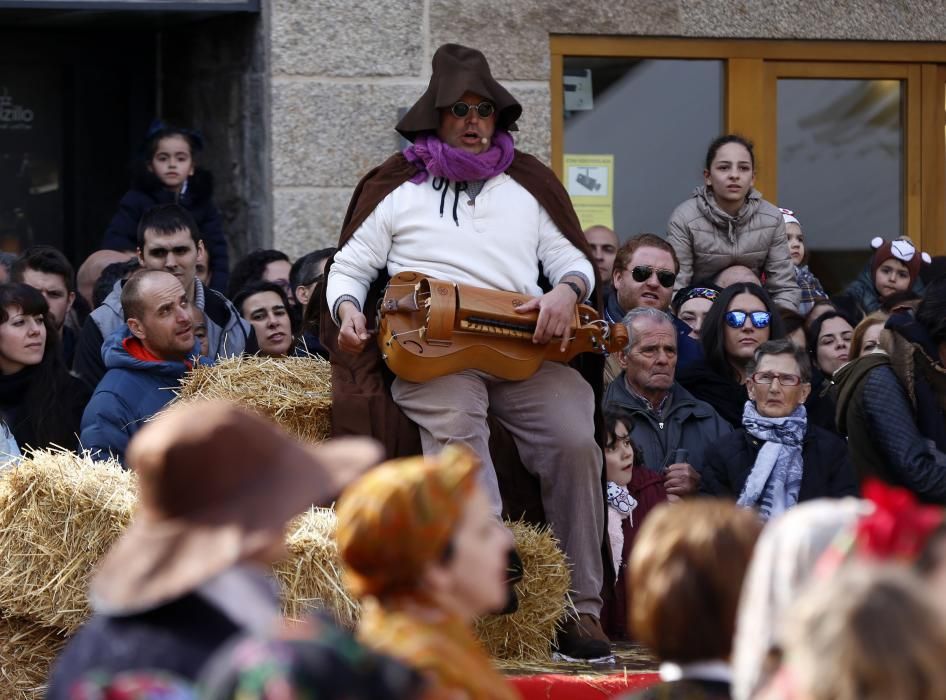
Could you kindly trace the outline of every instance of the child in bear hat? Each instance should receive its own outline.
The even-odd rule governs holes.
[[[912,240],[905,235],[891,240],[876,237],[870,242],[875,251],[871,259],[854,282],[845,290],[844,295],[852,298],[863,313],[867,314],[879,309],[883,299],[893,294],[911,289],[918,294],[923,292],[923,283],[918,279],[922,263],[928,263],[932,260],[927,253],[921,253]]]

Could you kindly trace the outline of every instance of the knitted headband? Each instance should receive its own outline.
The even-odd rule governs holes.
[[[883,262],[890,259],[895,259],[904,264],[907,268],[910,275],[910,285],[914,283],[919,273],[922,263],[929,264],[932,260],[929,254],[919,252],[910,238],[905,236],[888,241],[880,237],[873,238],[870,245],[876,250],[871,261],[871,273],[872,277]]]

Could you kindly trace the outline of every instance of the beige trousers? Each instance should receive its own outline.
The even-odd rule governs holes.
[[[576,370],[561,363],[545,362],[536,374],[524,381],[506,381],[476,370],[467,370],[419,384],[396,379],[391,394],[404,413],[419,426],[425,454],[436,454],[447,444],[461,442],[471,447],[482,460],[481,482],[498,516],[502,507],[498,483],[488,447],[487,411],[501,422],[514,438],[524,466],[540,481],[543,506],[547,519],[571,565],[573,601],[578,612],[600,615],[603,571],[601,545],[605,514],[605,507],[601,484],[602,454],[595,440],[593,390]]]

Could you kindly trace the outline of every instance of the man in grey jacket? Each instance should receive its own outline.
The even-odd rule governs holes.
[[[204,247],[196,223],[187,210],[176,204],[164,204],[149,210],[141,219],[138,230],[138,257],[143,269],[167,271],[179,278],[186,292],[191,305],[202,311],[206,321],[210,359],[239,355],[248,349],[252,352],[256,347],[256,341],[249,326],[229,300],[219,293],[203,285],[196,277],[197,254]],[[117,283],[102,305],[94,310],[83,326],[74,362],[74,371],[91,387],[95,387],[104,375],[106,370],[102,355],[103,341],[125,323],[121,302],[121,281]]]
[[[622,319],[628,331],[629,343],[618,359],[623,370],[608,387],[603,400],[604,410],[629,414],[633,421],[631,436],[641,449],[645,466],[664,475],[665,488],[671,500],[697,493],[699,487],[704,449],[721,436],[731,432],[731,428],[709,404],[698,400],[674,381],[677,358],[677,334],[671,317],[660,309],[641,307],[631,311]]]

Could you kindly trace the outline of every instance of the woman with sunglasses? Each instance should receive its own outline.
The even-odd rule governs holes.
[[[736,265],[746,266],[761,277],[764,272],[766,288],[777,305],[796,309],[801,298],[788,245],[785,225],[781,211],[774,205],[762,199],[761,193],[754,189],[755,166],[752,142],[733,134],[718,137],[709,146],[703,171],[704,185],[695,189],[691,196],[674,210],[668,224],[668,240],[674,248],[681,264],[676,282],[677,288],[685,287],[695,279],[709,279],[726,268]]]
[[[757,348],[767,340],[784,338],[783,323],[767,293],[756,284],[740,283],[726,288],[719,296],[703,322],[701,336],[704,358],[679,373],[678,380],[695,397],[712,405],[722,418],[735,427],[740,426],[745,402],[748,397],[745,384],[748,377],[748,367]]]
[[[706,494],[735,499],[740,506],[757,509],[764,521],[776,516],[802,501],[818,498],[837,498],[857,494],[856,477],[848,457],[846,442],[840,437],[809,422],[804,404],[811,390],[811,368],[806,353],[787,339],[767,341],[757,348],[747,368],[748,400],[744,407],[740,428],[709,446],[705,453],[701,489]]]

